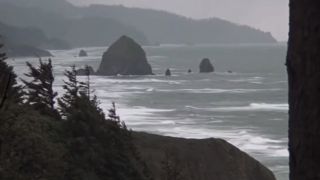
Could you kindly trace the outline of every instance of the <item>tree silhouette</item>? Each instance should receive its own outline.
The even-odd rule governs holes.
[[[0,53],[0,101],[0,110],[4,108],[6,103],[6,105],[10,104],[7,102],[12,102],[17,103],[21,102],[21,97],[22,95],[21,90],[21,86],[18,86],[16,80],[16,75],[13,71],[13,68],[6,63],[5,61],[7,58],[5,53],[1,52]],[[0,44],[0,51],[3,47],[2,43]]]
[[[33,107],[35,109],[36,109],[43,114],[50,115],[55,117],[58,119],[59,116],[57,111],[54,106],[55,104],[55,99],[58,94],[53,89],[53,85],[54,79],[52,63],[51,59],[48,59],[48,63],[44,62],[40,59],[39,60],[39,65],[38,67],[34,67],[31,63],[27,62],[27,66],[29,67],[29,73],[25,74],[27,77],[31,78],[31,81],[22,80],[25,85],[27,89],[26,95],[27,97],[27,103]]]
[[[2,92],[1,97],[0,105],[0,109],[2,109],[7,98],[10,84],[12,74],[10,73],[8,74],[5,72],[8,67],[4,61],[4,60],[8,59],[7,58],[5,53],[0,53],[0,61],[1,73],[2,71],[0,78],[1,82],[3,82],[4,87],[1,87],[4,89],[0,92]],[[0,50],[3,46],[4,45],[0,45]]]
[[[290,28],[287,59],[287,68],[289,80],[289,141],[290,163],[290,180],[313,180],[320,179],[320,92],[320,38],[320,25],[319,21],[320,15],[320,1],[294,0],[290,0]]]
[[[60,109],[61,114],[63,117],[67,117],[71,111],[70,109],[75,103],[78,97],[79,93],[79,83],[77,79],[77,73],[75,65],[74,64],[71,68],[71,70],[66,70],[64,74],[67,79],[67,81],[64,81],[63,89],[66,91],[62,97],[58,99],[59,111]]]

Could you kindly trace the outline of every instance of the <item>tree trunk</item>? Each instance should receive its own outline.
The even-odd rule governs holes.
[[[320,179],[320,0],[290,0],[290,28],[287,59],[287,67],[289,82],[289,141],[290,163],[290,180],[315,180]]]

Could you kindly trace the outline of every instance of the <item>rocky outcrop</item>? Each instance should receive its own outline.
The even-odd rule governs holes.
[[[180,179],[187,180],[266,180],[275,180],[275,177],[272,172],[256,160],[227,142],[220,139],[205,139],[199,140],[168,137],[134,132],[133,134],[134,142],[140,152],[141,156],[146,162],[151,172],[155,178],[155,180],[162,180],[166,173],[164,166],[166,162],[172,163],[172,171],[177,170],[179,173]]]
[[[199,67],[200,69],[200,73],[207,73],[214,72],[214,66],[213,66],[208,58],[204,58],[201,62]]]
[[[319,52],[320,44],[320,23],[319,19],[320,15],[320,1],[290,0],[290,27],[287,60],[287,68],[289,81],[289,137],[290,167],[290,180],[307,180],[320,179],[320,132],[319,134],[320,124],[319,122],[320,116],[320,50]]]
[[[87,57],[88,55],[86,51],[82,49],[81,51],[80,49],[79,56],[80,57]]]
[[[171,72],[170,69],[167,69],[165,73],[165,76],[171,76]]]
[[[83,68],[81,68],[76,70],[77,75],[80,76],[84,76],[88,75],[88,72],[90,76],[91,75],[95,74],[94,70],[91,66],[87,66]]]
[[[102,61],[96,75],[104,75],[108,76],[117,75],[152,75],[152,69],[146,58],[146,54],[142,47],[138,44],[132,39],[126,36],[123,36],[111,45],[107,51],[103,54]]]

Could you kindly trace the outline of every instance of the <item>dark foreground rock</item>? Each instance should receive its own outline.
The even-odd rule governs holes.
[[[81,51],[80,49],[79,56],[80,57],[87,57],[88,55],[86,51],[82,49]]]
[[[90,66],[88,66],[84,68],[77,69],[77,71],[76,71],[78,76],[84,76],[88,75],[88,71],[90,75],[91,75],[95,74],[94,69]]]
[[[256,160],[232,145],[225,141],[220,139],[206,139],[200,140],[176,138],[154,135],[145,133],[133,132],[134,142],[141,153],[142,158],[146,161],[147,165],[154,176],[156,180],[162,180],[166,173],[163,169],[164,165],[168,162],[179,172],[181,172],[179,176],[185,180],[275,180],[275,177],[272,172]]]
[[[214,72],[214,66],[213,66],[208,58],[204,58],[201,62],[199,67],[200,69],[200,73],[207,73]]]
[[[126,36],[123,36],[110,46],[110,47],[103,55],[101,63],[96,75],[102,75],[111,76],[120,74],[121,75],[152,75],[152,69],[150,65],[147,61],[146,54],[142,47],[138,44],[132,39]]]

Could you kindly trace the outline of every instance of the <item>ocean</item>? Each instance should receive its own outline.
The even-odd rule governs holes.
[[[102,107],[106,112],[111,106],[111,102],[116,102],[117,112],[129,128],[138,131],[145,131],[163,135],[188,138],[223,138],[260,161],[274,172],[278,180],[288,180],[288,153],[287,149],[288,117],[287,90],[287,78],[285,64],[287,46],[283,44],[200,45],[199,45],[169,45],[149,46],[144,47],[155,75],[145,76],[91,77],[91,85],[99,99]],[[77,57],[80,49],[52,51],[55,77],[56,81],[55,87],[61,96],[62,92],[63,74],[64,70],[75,64],[78,68],[87,64],[97,69],[101,60],[101,56],[108,47],[86,47],[85,49],[88,53],[89,57]],[[37,63],[39,59],[31,58],[17,58],[7,60],[14,68],[19,77],[23,78],[23,74],[27,72],[25,62]],[[204,58],[209,58],[215,67],[215,73],[199,74],[199,63]],[[172,77],[164,77],[166,68],[171,68]],[[188,69],[192,69],[193,73],[187,73]]]

